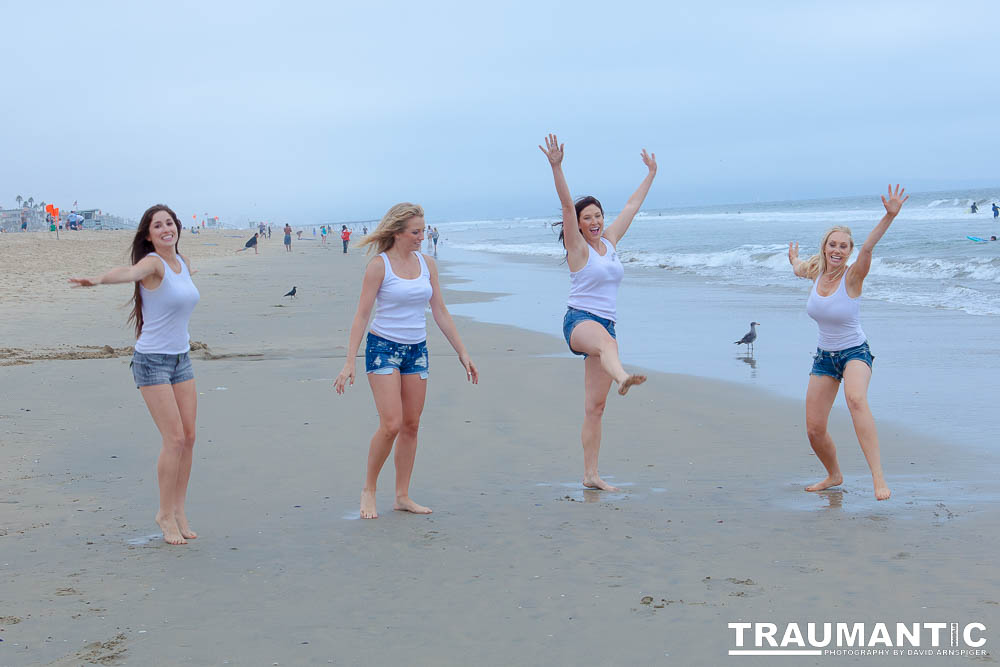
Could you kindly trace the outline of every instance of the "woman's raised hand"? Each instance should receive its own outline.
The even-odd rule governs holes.
[[[899,184],[896,185],[894,193],[891,183],[888,188],[889,200],[884,196],[880,197],[888,215],[896,216],[905,202],[909,197],[907,194],[904,198],[905,188],[900,188]]]
[[[789,242],[788,254],[788,258],[791,265],[795,267],[799,260],[798,257],[799,247],[797,242]]]
[[[550,133],[545,139],[545,148],[539,145],[539,149],[545,154],[552,166],[560,165],[563,159],[564,155],[563,145],[559,145],[556,135]]]
[[[642,159],[644,163],[648,168],[651,173],[655,173],[657,169],[657,166],[655,153],[647,154],[646,149],[643,149],[641,155]]]

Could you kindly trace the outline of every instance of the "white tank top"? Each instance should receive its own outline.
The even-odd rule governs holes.
[[[377,335],[392,341],[405,344],[416,344],[426,340],[426,317],[425,312],[433,291],[428,267],[421,253],[415,252],[421,267],[420,275],[413,279],[402,279],[393,272],[391,264],[385,252],[379,254],[383,260],[385,268],[383,280],[376,296],[375,316],[370,330]]]
[[[586,265],[578,271],[570,273],[570,291],[567,305],[572,308],[585,311],[614,322],[616,321],[616,310],[617,292],[624,275],[624,269],[612,244],[602,236],[601,240],[606,249],[606,254],[602,256],[588,244],[589,257]]]
[[[819,296],[816,286],[818,279],[814,283],[807,302],[807,314],[817,322],[819,329],[818,348],[828,351],[837,351],[858,346],[866,341],[866,337],[860,325],[860,296],[852,299],[846,292],[846,271],[835,292],[827,297]]]
[[[140,284],[143,322],[142,330],[134,348],[137,352],[145,354],[182,354],[190,350],[190,340],[188,328],[191,315],[200,298],[199,292],[193,283],[187,266],[181,257],[177,256],[182,269],[176,274],[166,261],[156,253],[149,253],[160,259],[164,265],[164,276],[159,286],[153,290],[149,290]]]

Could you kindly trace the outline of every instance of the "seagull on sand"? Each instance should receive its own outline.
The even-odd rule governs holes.
[[[296,298],[297,287],[293,285],[293,287],[290,291],[283,295],[283,297],[289,297]]]
[[[752,353],[754,341],[755,341],[757,337],[756,326],[760,326],[760,322],[752,321],[750,324],[750,331],[739,340],[734,342],[734,344],[744,344],[748,346],[747,349],[749,353]]]

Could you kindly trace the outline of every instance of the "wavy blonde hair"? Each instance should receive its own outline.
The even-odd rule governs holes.
[[[377,254],[389,250],[395,242],[395,235],[406,230],[408,221],[415,217],[424,217],[424,209],[419,205],[407,202],[402,202],[391,207],[371,233],[359,240],[356,247],[361,248],[369,245],[368,254]]]
[[[854,243],[852,233],[850,228],[845,226],[834,226],[827,230],[822,239],[819,252],[805,261],[805,273],[807,278],[814,280],[826,272],[827,266],[826,258],[824,250],[826,244],[833,233],[838,232],[844,233],[849,237],[850,243],[849,256],[854,248]]]

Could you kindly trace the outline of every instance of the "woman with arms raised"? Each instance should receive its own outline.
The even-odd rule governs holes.
[[[641,157],[649,172],[610,227],[605,228],[603,207],[595,197],[587,196],[574,201],[561,167],[564,151],[553,133],[545,139],[545,147],[538,146],[549,160],[562,209],[561,239],[566,250],[566,259],[570,272],[570,293],[563,326],[564,336],[571,351],[585,358],[585,411],[581,438],[584,452],[584,487],[618,491],[601,479],[598,472],[598,458],[601,444],[603,412],[612,382],[618,382],[618,394],[625,395],[631,386],[643,383],[647,376],[627,374],[620,362],[615,332],[617,291],[625,271],[617,255],[617,244],[625,234],[647,195],[657,171],[655,155],[642,150]]]
[[[807,303],[807,314],[818,323],[819,339],[810,375],[806,399],[806,428],[811,446],[829,475],[821,482],[805,487],[805,491],[818,491],[839,485],[843,480],[834,443],[827,429],[831,409],[843,380],[845,399],[851,414],[856,434],[872,475],[875,497],[885,501],[891,494],[882,471],[877,430],[867,399],[874,357],[871,353],[866,336],[860,326],[860,299],[863,283],[870,269],[874,248],[886,232],[908,197],[898,184],[894,190],[889,185],[888,198],[881,198],[886,212],[860,248],[856,261],[848,266],[854,244],[850,229],[842,226],[830,228],[824,236],[818,253],[807,260],[798,259],[798,243],[789,243],[788,257],[796,276],[814,281]]]

